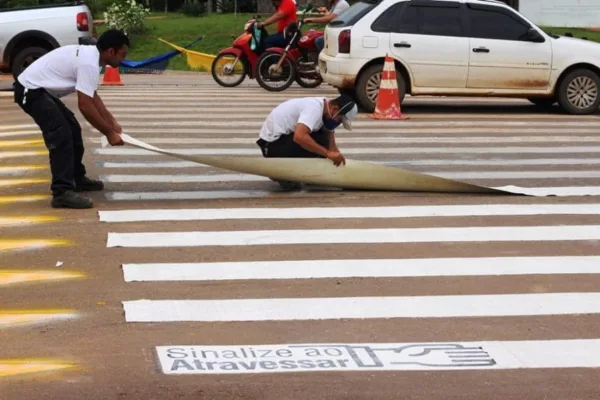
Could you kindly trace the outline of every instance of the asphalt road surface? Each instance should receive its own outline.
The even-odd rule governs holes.
[[[141,151],[131,146],[101,148],[100,135],[84,123],[88,175],[103,179],[106,191],[90,194],[97,208],[89,210],[54,210],[49,206],[47,153],[37,128],[9,98],[0,97],[0,399],[329,399],[593,399],[600,394],[600,121],[598,116],[567,116],[557,109],[541,110],[525,101],[445,98],[408,99],[403,109],[409,121],[374,121],[362,113],[353,132],[338,131],[338,145],[347,157],[490,187],[516,186],[558,196],[529,196],[351,191],[314,187],[287,194],[267,178],[220,169]],[[262,121],[274,106],[292,96],[336,96],[330,87],[311,90],[294,87],[280,94],[267,93],[252,82],[235,89],[220,88],[206,76],[123,77],[125,86],[101,87],[100,94],[129,135],[155,146],[198,154],[260,155],[255,142]],[[76,111],[74,95],[65,102]]]

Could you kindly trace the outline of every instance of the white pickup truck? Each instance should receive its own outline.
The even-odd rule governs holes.
[[[383,65],[386,54],[395,60],[401,102],[405,95],[470,96],[525,98],[538,105],[549,106],[557,102],[566,113],[579,115],[596,113],[600,104],[600,44],[582,39],[550,36],[525,17],[502,2],[489,0],[358,0],[351,8],[331,22],[325,29],[325,46],[319,57],[319,70],[325,82],[333,86],[350,92],[367,111],[372,111],[375,107]]]
[[[93,30],[93,22],[90,9],[81,1],[76,1],[71,3],[0,10],[0,69],[11,73],[16,77],[29,65],[38,58],[50,51],[61,46],[72,44],[89,44]]]

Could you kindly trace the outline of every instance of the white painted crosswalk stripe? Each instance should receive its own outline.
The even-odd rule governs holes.
[[[141,174],[109,174],[101,176],[101,179],[107,182],[122,183],[143,182],[166,183],[197,183],[220,182],[253,182],[270,181],[269,178],[255,175],[245,174],[216,174],[198,175],[178,174],[174,175],[158,174],[153,175]],[[561,178],[565,179],[582,178],[600,178],[600,171],[586,171],[577,170],[573,171],[523,171],[481,172],[466,172],[420,171],[430,175],[451,179],[475,179],[498,180],[523,179],[544,179],[544,180]]]
[[[342,278],[415,277],[474,276],[488,276],[566,274],[600,274],[600,256],[576,257],[521,257],[467,258],[401,259],[366,259],[275,261],[224,262],[200,263],[140,263],[123,265],[124,280],[128,282],[145,281],[200,281],[233,280],[288,279]]]
[[[518,154],[522,153],[541,154],[549,154],[556,153],[560,154],[569,153],[600,153],[600,146],[589,146],[535,147],[506,146],[502,147],[373,147],[345,148],[343,153],[352,155],[363,154],[452,154],[460,153],[463,154]],[[182,154],[191,155],[248,155],[261,156],[260,147],[256,146],[253,148],[187,148],[177,149],[165,147],[165,150],[173,151],[177,151]],[[147,150],[135,148],[110,148],[98,148],[94,149],[94,153],[100,155],[115,155],[124,156],[139,155],[156,156],[156,153]]]
[[[541,215],[600,215],[600,204],[542,204],[460,205],[438,206],[392,206],[370,207],[323,207],[259,208],[191,209],[154,209],[110,211],[99,211],[99,221],[104,222],[174,221],[246,219],[336,219],[361,218],[386,218],[447,217],[476,216],[508,216]]]
[[[127,322],[159,322],[192,321],[212,322],[221,321],[276,321],[338,319],[409,318],[426,318],[514,316],[554,315],[577,314],[600,314],[600,293],[545,293],[538,294],[431,296],[387,297],[309,298],[293,299],[289,298],[226,300],[148,300],[123,301]]]
[[[416,243],[473,242],[481,243],[490,242],[580,241],[600,240],[600,225],[563,225],[561,226],[536,226],[530,227],[512,226],[508,227],[500,226],[447,228],[397,228],[375,229],[319,229],[297,230],[218,231],[196,232],[190,231],[174,232],[108,233],[107,247],[127,247],[140,248],[220,246],[247,246],[300,244]]]

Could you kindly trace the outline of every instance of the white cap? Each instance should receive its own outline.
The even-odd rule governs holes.
[[[357,104],[354,104],[350,111],[347,112],[342,118],[342,123],[345,129],[351,131],[352,129],[352,120],[356,117],[358,113],[358,109],[356,105]]]

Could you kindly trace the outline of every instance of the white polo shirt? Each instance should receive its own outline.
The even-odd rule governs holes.
[[[26,89],[34,89],[43,88],[56,97],[61,97],[69,94],[78,91],[92,98],[98,87],[100,76],[100,55],[96,45],[66,45],[51,51],[35,61],[20,74],[17,79]]]
[[[310,97],[308,98],[300,98],[288,100],[276,107],[268,116],[262,126],[259,137],[268,142],[272,142],[278,139],[283,135],[290,134],[294,132],[298,123],[304,124],[313,132],[320,130],[323,126],[323,116],[325,97]]]

